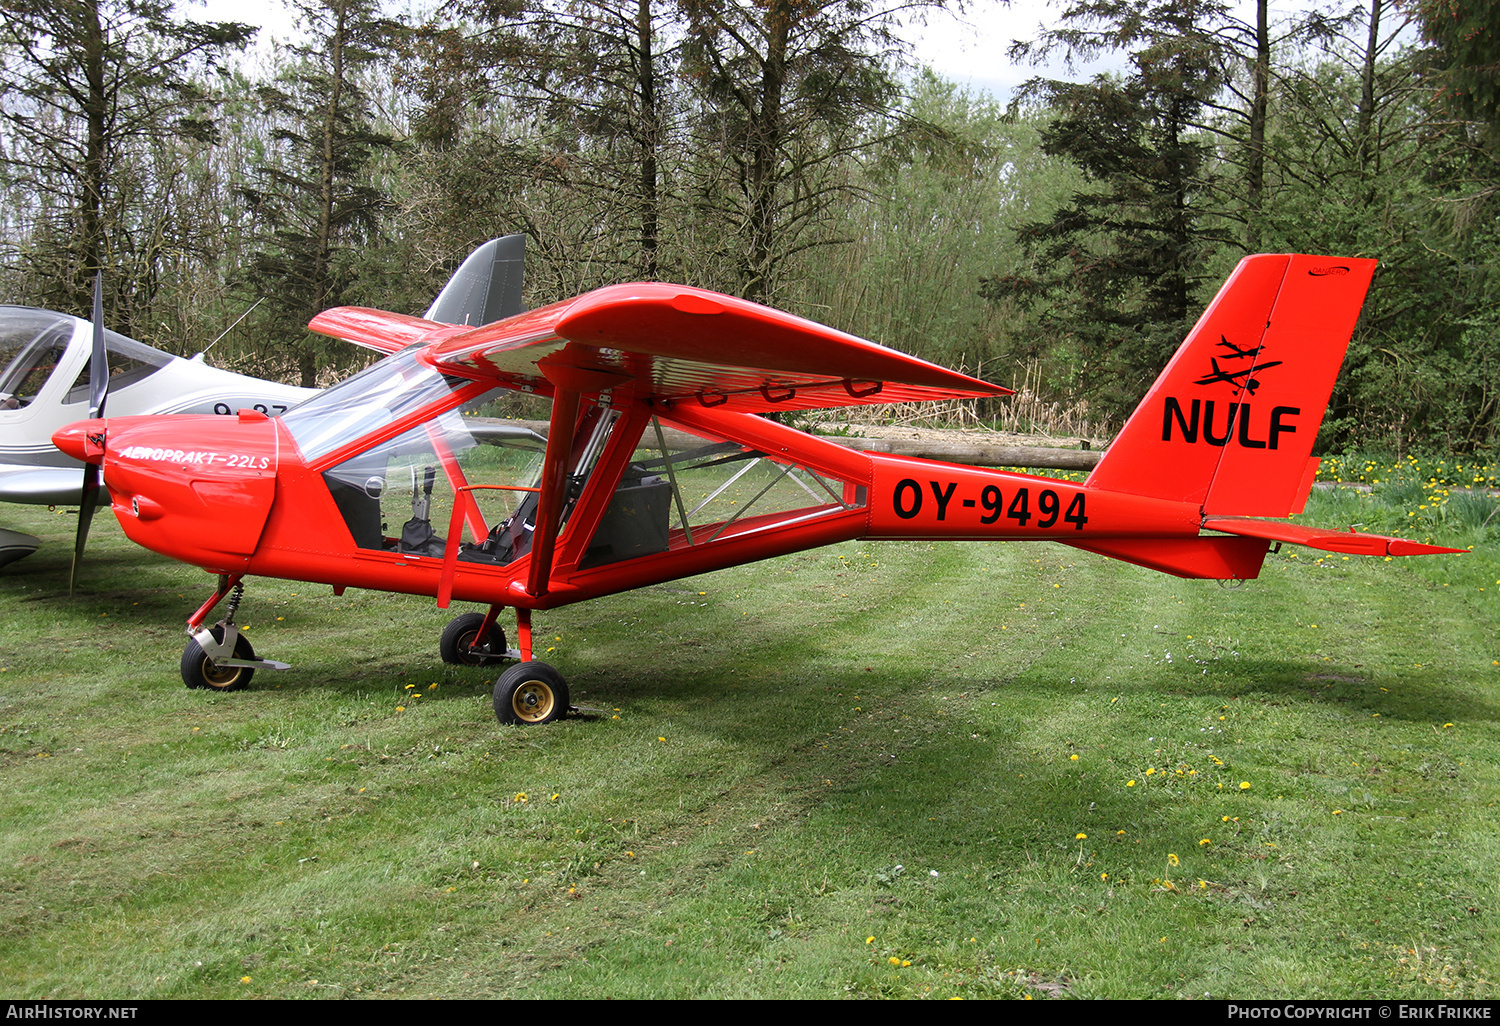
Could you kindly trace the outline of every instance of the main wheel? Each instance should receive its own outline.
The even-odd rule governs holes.
[[[196,640],[190,640],[183,653],[180,666],[182,678],[189,689],[208,689],[218,691],[234,691],[246,688],[254,674],[254,667],[218,666],[212,662]],[[255,655],[250,642],[242,634],[237,636],[234,648],[234,658],[254,659]],[[223,641],[223,627],[216,626],[211,629],[215,641]]]
[[[569,695],[566,683],[554,668],[542,662],[523,662],[509,668],[501,674],[494,687],[494,709],[500,723],[535,725],[551,722],[564,716],[569,706]]]
[[[487,637],[487,646],[478,646],[478,634],[485,618],[484,614],[468,613],[454,618],[445,628],[440,639],[440,656],[445,663],[464,665],[487,665],[497,663],[504,659],[506,651],[505,635],[497,623],[492,625]]]

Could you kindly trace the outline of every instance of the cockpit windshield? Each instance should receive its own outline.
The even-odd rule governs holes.
[[[18,307],[0,307],[0,369],[0,411],[24,408],[34,400],[63,357],[74,333],[76,320],[69,316],[42,310]]]
[[[306,460],[313,461],[469,384],[468,379],[444,375],[417,358],[418,349],[414,348],[387,358],[315,396],[284,414],[282,418]]]

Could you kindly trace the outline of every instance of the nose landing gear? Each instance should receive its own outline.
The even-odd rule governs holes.
[[[231,577],[220,575],[217,591],[188,621],[189,641],[181,657],[180,672],[187,688],[226,691],[240,690],[246,688],[256,668],[286,670],[291,664],[257,658],[250,643],[241,633],[233,620],[244,591],[240,576]],[[232,594],[225,617],[211,627],[201,626],[208,614],[232,589]]]

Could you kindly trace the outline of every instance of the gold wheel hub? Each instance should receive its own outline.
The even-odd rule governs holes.
[[[553,691],[546,683],[539,681],[529,681],[520,685],[514,693],[512,700],[512,708],[518,718],[529,723],[536,723],[544,721],[552,714],[556,701]]]
[[[236,666],[219,666],[205,658],[203,666],[203,678],[212,687],[221,688],[233,685],[239,678],[244,669]]]

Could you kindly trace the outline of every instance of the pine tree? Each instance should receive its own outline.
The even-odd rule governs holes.
[[[260,87],[260,98],[275,127],[273,160],[257,168],[240,191],[259,228],[260,241],[247,272],[247,285],[267,300],[262,329],[282,343],[303,387],[316,386],[321,366],[346,364],[354,356],[347,345],[322,339],[305,330],[307,322],[320,311],[355,300],[363,252],[377,242],[390,201],[371,172],[378,155],[394,147],[394,137],[378,128],[364,81],[387,56],[389,40],[398,27],[378,16],[374,0],[308,0],[297,7],[308,41],[290,48],[292,62],[273,83]]]
[[[1203,125],[1227,78],[1227,54],[1212,32],[1224,12],[1217,0],[1155,0],[1141,5],[1102,0],[1073,6],[1043,44],[1085,57],[1109,48],[1129,51],[1131,68],[1125,75],[1099,75],[1086,84],[1037,80],[1027,88],[1056,115],[1041,135],[1043,152],[1075,162],[1089,184],[1049,219],[1023,225],[1019,237],[1034,261],[1029,271],[983,279],[980,290],[987,298],[1045,304],[1041,323],[1048,342],[1070,348],[1077,356],[1078,386],[1092,399],[1115,411],[1131,407],[1188,329],[1197,310],[1199,286],[1219,274],[1211,259],[1218,248],[1235,241],[1235,232],[1207,205],[1216,187],[1215,138]]]
[[[0,165],[15,208],[7,213],[7,228],[22,235],[16,260],[30,300],[67,310],[88,311],[94,272],[104,270],[112,325],[128,332],[138,309],[148,306],[155,258],[180,243],[175,235],[133,248],[126,236],[156,216],[165,197],[151,194],[162,173],[149,150],[168,139],[210,140],[214,134],[213,99],[204,83],[256,30],[234,23],[205,24],[180,20],[164,0],[0,0]]]

